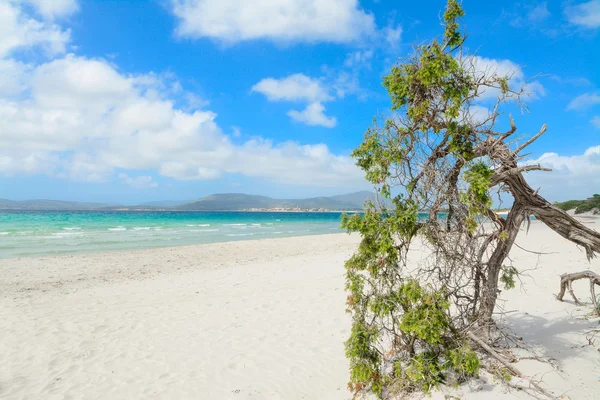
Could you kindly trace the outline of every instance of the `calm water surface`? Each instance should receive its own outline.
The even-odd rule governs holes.
[[[125,250],[253,239],[321,234],[343,232],[340,228],[341,213],[263,212],[188,212],[154,211],[146,212],[130,211],[0,211],[0,258],[36,255],[45,255]]]

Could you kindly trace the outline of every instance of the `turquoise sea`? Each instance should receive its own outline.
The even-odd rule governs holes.
[[[241,240],[321,234],[343,232],[340,228],[341,213],[265,212],[180,212],[158,211],[144,212],[130,211],[0,211],[0,258],[5,258],[36,255],[49,255],[127,250]]]

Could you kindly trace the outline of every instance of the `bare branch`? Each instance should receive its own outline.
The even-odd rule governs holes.
[[[547,124],[544,124],[538,133],[534,136],[528,140],[522,145],[517,148],[513,153],[515,154],[519,154],[522,150],[531,144],[536,140],[543,134],[544,134],[547,128]]]

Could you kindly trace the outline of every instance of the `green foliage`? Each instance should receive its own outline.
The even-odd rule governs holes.
[[[434,292],[430,292],[421,287],[416,280],[410,280],[402,285],[398,294],[397,301],[402,307],[404,312],[400,320],[400,328],[405,333],[431,345],[444,344],[444,335],[448,333],[450,325],[450,320],[447,314],[449,303],[443,297],[442,293]]]
[[[448,46],[453,47],[459,45],[463,41],[462,37],[458,31],[459,27],[458,20],[466,14],[460,5],[457,0],[450,0],[448,2],[446,10],[443,17],[446,24],[445,31],[444,35],[447,41]]]
[[[442,352],[430,351],[426,351],[415,356],[403,367],[401,362],[397,362],[394,366],[394,373],[396,377],[395,385],[405,391],[418,390],[429,394],[434,389],[438,389],[440,384],[446,384],[459,383],[470,377],[477,377],[480,367],[480,361],[475,352],[470,347],[466,346],[452,348]]]
[[[568,211],[574,209],[575,209],[581,205],[585,204],[585,200],[567,200],[569,201],[561,202],[557,202],[553,204],[564,211]]]
[[[436,388],[442,383],[447,383],[450,376],[455,376],[457,380],[461,381],[468,377],[477,375],[479,368],[479,360],[476,354],[466,346],[456,345],[448,312],[450,304],[442,293],[425,289],[415,280],[409,280],[401,286],[398,296],[398,300],[405,312],[400,319],[400,328],[408,337],[410,343],[417,343],[423,351],[415,355],[407,361],[398,360],[395,365],[396,384],[406,389],[423,391],[427,393]]]
[[[594,194],[593,196],[585,200],[571,200],[563,202],[558,202],[554,205],[565,211],[575,209],[575,214],[579,214],[595,210],[596,209],[600,209],[600,194]]]
[[[436,354],[432,352],[426,352],[419,354],[413,358],[407,368],[404,369],[405,379],[414,387],[428,393],[433,389],[437,389],[444,380],[443,371]]]
[[[428,229],[430,221],[419,221],[418,208],[437,204],[437,211],[447,207],[448,214],[460,209],[462,219],[456,219],[472,233],[477,229],[478,216],[487,215],[492,205],[490,190],[494,170],[477,155],[478,134],[464,115],[474,97],[478,94],[479,86],[467,64],[459,62],[464,38],[460,31],[459,20],[465,14],[457,0],[449,0],[443,17],[445,26],[443,37],[416,48],[414,55],[405,63],[394,66],[383,81],[391,100],[393,110],[401,114],[401,118],[388,118],[380,125],[367,130],[362,143],[352,154],[368,180],[376,186],[380,195],[392,201],[382,208],[367,202],[364,214],[342,216],[342,227],[349,232],[357,232],[363,237],[357,252],[345,263],[346,271],[347,309],[353,320],[351,334],[345,345],[346,355],[350,361],[350,389],[356,394],[366,391],[381,396],[385,388],[430,391],[441,384],[455,383],[477,375],[480,363],[476,354],[465,341],[452,316],[450,296],[457,295],[443,285],[425,284],[411,277],[406,256],[413,240],[419,234],[423,234],[434,246],[437,240]],[[507,94],[510,90],[506,77],[493,77],[486,81],[486,87],[495,87]],[[513,285],[516,271],[505,270],[506,287]],[[427,166],[431,153],[440,151],[440,157]],[[392,195],[393,189],[400,185],[402,194]],[[446,273],[442,264],[439,275]],[[443,228],[449,230],[453,227],[449,223]],[[507,240],[499,233],[497,240]]]
[[[345,343],[346,357],[350,359],[350,380],[349,387],[352,391],[356,392],[368,389],[380,396],[384,386],[384,380],[382,376],[379,372],[380,361],[380,356],[374,348],[373,344],[377,339],[377,330],[373,327],[368,327],[359,321],[354,321],[350,337]]]
[[[397,110],[407,106],[407,116],[420,125],[422,129],[427,130],[431,121],[431,99],[435,97],[434,93],[443,88],[441,99],[445,104],[445,114],[449,119],[457,117],[463,100],[469,93],[472,88],[472,81],[467,77],[452,53],[444,51],[445,45],[434,41],[431,45],[422,47],[414,65],[410,63],[392,67],[390,74],[384,77],[383,86],[387,89],[392,101],[392,110]],[[433,130],[440,129],[433,125]]]
[[[506,383],[510,382],[512,379],[512,375],[508,369],[504,368],[498,368],[498,369],[494,371],[494,376],[493,374],[494,379],[495,379],[501,382]]]
[[[482,162],[477,162],[465,173],[465,181],[469,184],[468,195],[468,200],[476,207],[480,208],[484,207],[488,208],[491,207],[492,201],[489,191],[491,183],[491,179],[494,173],[490,166]]]
[[[474,156],[473,151],[473,143],[469,137],[469,126],[461,126],[457,123],[451,120],[448,124],[447,131],[451,136],[449,147],[450,152],[454,155],[462,158],[466,161],[472,160]]]
[[[500,277],[500,281],[504,284],[505,289],[511,289],[515,288],[516,285],[515,278],[518,274],[518,270],[514,267],[510,266],[511,267],[504,267],[503,265],[502,272],[502,273]]]
[[[445,357],[451,368],[461,376],[462,378],[476,376],[478,373],[480,366],[480,361],[475,352],[467,346],[463,346],[452,350],[448,350]]]
[[[492,205],[492,199],[489,190],[491,183],[491,179],[493,175],[493,170],[486,164],[482,162],[477,162],[470,167],[465,174],[465,180],[469,185],[467,192],[462,195],[462,200],[467,206],[469,210],[469,215],[466,220],[467,227],[470,232],[474,232],[477,226],[477,216],[485,215],[486,210],[489,210]]]
[[[507,94],[508,93],[510,89],[508,83],[508,77],[497,77],[496,80],[497,82],[500,86],[500,88],[503,94]]]

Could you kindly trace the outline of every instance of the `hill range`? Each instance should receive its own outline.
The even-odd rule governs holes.
[[[357,210],[362,209],[365,201],[377,197],[373,192],[361,191],[352,193],[327,197],[316,197],[301,199],[277,199],[265,196],[237,193],[215,194],[207,196],[191,202],[171,201],[149,202],[138,205],[131,206],[97,203],[48,200],[29,200],[19,201],[0,199],[0,210],[130,210],[162,210],[185,211],[230,211],[251,210],[284,209],[316,210],[320,209],[331,210]]]

